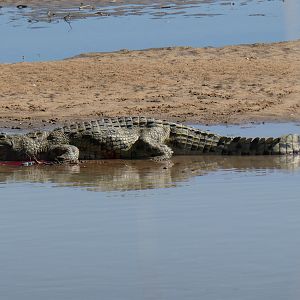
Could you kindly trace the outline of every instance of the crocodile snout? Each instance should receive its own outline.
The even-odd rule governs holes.
[[[11,148],[13,145],[11,141],[7,140],[1,140],[1,137],[0,140],[0,146],[1,148],[6,147],[7,147]]]
[[[7,137],[2,135],[0,135],[0,160],[8,160],[10,153],[13,147],[13,144],[11,140],[7,139]]]

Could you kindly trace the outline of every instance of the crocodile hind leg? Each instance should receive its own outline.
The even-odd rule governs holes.
[[[56,145],[52,146],[48,154],[48,156],[51,161],[55,161],[61,163],[78,163],[79,154],[79,150],[76,146],[64,144],[62,145]]]
[[[151,156],[153,160],[157,161],[161,161],[168,160],[172,157],[173,152],[171,148],[166,145],[165,142],[169,137],[170,132],[169,128],[161,127],[155,127],[148,129],[148,128],[142,131],[139,140],[144,146],[147,153]]]
[[[151,159],[155,161],[163,161],[168,160],[172,157],[173,153],[172,149],[166,145],[158,143],[159,142],[149,139],[145,140],[143,140],[150,151],[151,155]]]

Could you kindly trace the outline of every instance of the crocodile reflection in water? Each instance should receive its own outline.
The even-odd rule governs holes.
[[[220,170],[236,170],[240,172],[256,172],[260,174],[269,173],[275,170],[281,170],[292,171],[300,169],[300,158],[297,156],[262,156],[245,157],[211,156],[179,156],[173,158],[171,162],[161,163],[155,163],[148,161],[135,160],[131,161],[117,160],[110,160],[92,161],[86,162],[80,165],[62,165],[49,167],[45,166],[41,167],[37,166],[28,168],[24,167],[20,168],[4,166],[0,166],[0,182],[4,183],[11,182],[40,182],[44,183],[48,182],[60,186],[82,187],[89,190],[98,191],[120,191],[162,188],[175,186],[181,182],[188,181],[193,177],[203,175]]]

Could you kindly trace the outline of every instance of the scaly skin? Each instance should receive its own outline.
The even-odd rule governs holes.
[[[299,154],[300,135],[288,135],[277,138],[256,138],[230,137],[222,136],[179,124],[142,117],[121,117],[119,118],[107,118],[95,121],[76,123],[48,132],[34,132],[23,135],[13,135],[1,134],[0,139],[0,160],[38,160],[69,162],[76,162],[80,159],[87,160],[94,160],[106,158],[153,158],[157,160],[167,160],[173,155],[197,155],[206,154],[229,155],[258,155]]]

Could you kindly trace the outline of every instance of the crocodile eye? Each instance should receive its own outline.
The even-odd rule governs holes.
[[[4,133],[0,133],[0,139],[6,139],[7,137],[8,136]]]

